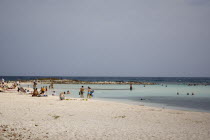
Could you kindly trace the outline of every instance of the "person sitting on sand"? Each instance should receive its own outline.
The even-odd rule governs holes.
[[[41,94],[44,94],[45,92],[45,88],[43,87],[41,87]]]
[[[64,96],[65,92],[61,92],[59,96],[60,98],[60,100],[64,100],[65,98],[65,94]]]
[[[23,89],[23,87],[20,87],[20,91],[24,93],[26,93],[26,91],[27,90]]]
[[[84,98],[84,87],[83,85],[80,89],[79,96],[80,94],[80,98]]]
[[[7,88],[9,89],[15,89],[17,87],[13,85],[9,87]]]
[[[38,90],[36,89],[38,88],[34,89],[34,93],[33,91],[32,96],[38,96],[39,94]]]

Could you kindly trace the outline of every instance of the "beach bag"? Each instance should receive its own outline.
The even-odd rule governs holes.
[[[79,96],[81,93],[82,92],[79,92]]]

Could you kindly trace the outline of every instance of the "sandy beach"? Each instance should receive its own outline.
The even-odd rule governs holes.
[[[42,97],[32,97],[29,95],[21,95],[17,93],[0,93],[0,140],[9,139],[33,139],[37,140],[46,139],[54,140],[59,139],[119,139],[174,139],[182,139],[207,140],[210,136],[210,113],[181,111],[164,109],[118,103],[105,101],[91,100],[85,101],[79,100],[68,100],[60,101],[56,96]]]

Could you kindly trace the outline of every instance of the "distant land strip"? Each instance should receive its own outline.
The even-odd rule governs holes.
[[[93,81],[95,82],[89,81],[85,81],[66,79],[64,79],[60,80],[62,79],[50,78],[40,78],[42,79],[37,79],[38,84],[39,83],[46,84],[52,84],[50,83],[57,84],[108,84],[106,85],[110,84],[114,84],[113,85],[117,84],[126,85],[132,84],[133,85],[157,85],[157,83],[149,82],[144,82],[130,81],[124,82],[126,81]],[[20,82],[24,83],[33,82],[35,81],[33,80],[20,80]]]

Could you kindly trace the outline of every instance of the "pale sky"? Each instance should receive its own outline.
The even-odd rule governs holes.
[[[172,77],[176,76],[180,77],[184,76],[189,77],[210,77],[210,0],[0,0],[0,75],[51,76],[143,76]]]

